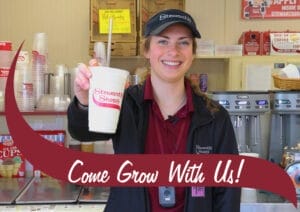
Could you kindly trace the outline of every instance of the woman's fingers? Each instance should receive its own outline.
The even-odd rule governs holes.
[[[92,66],[100,66],[101,65],[98,61],[97,59],[92,59],[89,61],[89,65]]]

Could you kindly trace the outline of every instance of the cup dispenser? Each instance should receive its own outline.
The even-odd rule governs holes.
[[[60,65],[56,65],[56,68],[55,73],[50,72],[44,74],[44,83],[45,87],[44,88],[45,94],[65,95],[71,96],[71,76],[66,66],[62,64],[58,64]]]
[[[36,110],[43,111],[66,111],[69,104],[71,100],[71,76],[66,66],[62,64],[58,65],[57,65],[54,73],[50,72],[44,74],[44,93],[38,101],[36,105]]]
[[[270,100],[268,92],[252,91],[229,91],[227,92],[213,92],[212,98],[220,103],[229,113],[233,125],[236,138],[238,145],[238,149],[240,153],[245,153],[249,152],[256,153],[262,158],[267,158],[268,154],[268,145],[269,135],[268,130],[269,116],[268,116],[270,109]]]
[[[288,165],[296,160],[300,160],[300,150],[299,146],[300,140],[300,90],[288,91],[290,90],[279,90],[277,91],[272,91],[270,95],[271,101],[271,118],[270,141],[269,160],[275,163],[280,164],[284,169]],[[288,149],[288,152],[293,154],[293,158],[285,158],[289,161],[283,161],[284,157],[284,151]]]

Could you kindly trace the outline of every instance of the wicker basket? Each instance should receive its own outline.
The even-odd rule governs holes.
[[[292,78],[283,78],[279,76],[277,75],[279,74],[273,74],[272,76],[273,78],[275,87],[282,89],[291,90],[299,90],[300,88],[300,79]]]

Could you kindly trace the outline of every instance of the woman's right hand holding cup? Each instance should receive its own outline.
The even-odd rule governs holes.
[[[82,105],[88,105],[89,94],[88,94],[90,86],[90,79],[92,76],[92,74],[88,67],[85,64],[81,63],[78,66],[78,70],[75,77],[74,84],[74,93],[78,100]],[[94,59],[93,59],[89,61],[89,65],[92,66],[97,66],[100,64]]]

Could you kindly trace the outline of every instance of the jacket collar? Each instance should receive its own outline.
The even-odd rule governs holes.
[[[205,104],[205,100],[200,96],[193,92],[192,96],[193,100],[194,108],[194,112],[192,117],[192,121],[195,125],[195,127],[198,127],[206,124],[210,122],[214,119],[214,115],[208,110]],[[131,97],[136,103],[139,107],[145,104],[146,102],[144,99],[144,84],[140,85],[141,84],[133,86],[132,86],[127,89],[128,95],[132,96]]]
[[[210,112],[206,106],[205,101],[202,97],[198,95],[193,92],[194,114],[193,112],[192,121],[193,125],[194,123],[195,128],[205,125],[209,123],[214,119],[214,115]]]
[[[144,90],[145,84],[139,84],[137,85],[131,86],[127,88],[127,92],[129,96],[133,99],[138,106],[141,106],[144,102]]]

